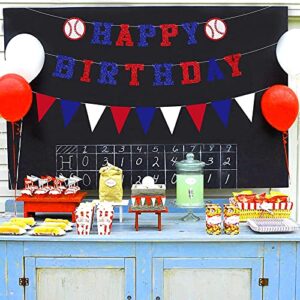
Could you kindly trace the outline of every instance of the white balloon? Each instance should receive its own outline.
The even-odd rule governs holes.
[[[276,54],[278,61],[280,65],[287,74],[291,75],[295,75],[300,74],[300,29],[292,29],[283,34],[279,40],[277,44],[276,50]]]
[[[45,52],[43,47],[39,40],[33,36],[29,34],[19,34],[11,39],[7,45],[5,52],[6,64],[8,69],[10,73],[14,73],[19,75],[23,77],[27,82],[31,82],[35,78],[36,78],[41,71],[43,67],[45,59]]]

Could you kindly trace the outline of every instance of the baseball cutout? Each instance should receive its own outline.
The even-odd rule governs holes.
[[[73,17],[66,20],[63,26],[63,31],[66,37],[67,38],[71,40],[78,40],[82,38],[85,34],[86,28],[84,21],[79,18],[75,17]]]
[[[206,22],[204,29],[206,36],[210,39],[216,41],[221,39],[224,38],[227,32],[227,26],[225,22],[221,19],[217,18],[212,18]]]

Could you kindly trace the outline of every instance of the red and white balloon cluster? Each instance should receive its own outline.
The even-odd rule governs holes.
[[[282,133],[282,138],[286,163],[288,173],[289,175],[289,166],[287,144],[288,131],[297,118],[299,110],[299,105],[298,98],[294,91],[287,86],[283,85],[273,85],[263,95],[261,102],[262,113],[267,122],[274,128]],[[297,78],[300,74],[300,29],[292,29],[283,34],[277,43],[276,52],[277,60],[282,68],[289,76]]]
[[[268,123],[273,127],[284,134],[287,134],[288,129],[292,126],[298,115],[299,107],[297,95],[287,86],[283,85],[274,85],[267,90],[263,95],[261,103],[262,113]],[[277,43],[276,52],[277,59],[280,65],[285,72],[292,77],[300,75],[300,29],[292,29],[283,34]]]
[[[7,45],[5,52],[5,60],[0,60],[0,116],[13,123],[22,119],[28,112],[32,103],[32,91],[29,84],[41,71],[43,67],[45,59],[45,52],[43,47],[39,40],[32,35],[24,33],[17,35],[11,39]]]

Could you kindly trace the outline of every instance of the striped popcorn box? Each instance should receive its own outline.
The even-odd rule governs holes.
[[[91,228],[92,228],[93,221],[94,217],[94,207],[93,203],[89,202],[84,202],[86,203],[81,203],[77,209],[86,211],[89,213],[87,213],[89,220]]]
[[[112,219],[107,217],[99,217],[97,223],[98,235],[110,235],[112,227]]]
[[[106,225],[109,226],[110,231],[112,227],[112,223],[114,215],[114,211],[113,207],[110,203],[104,202],[99,205],[97,209],[97,221],[98,233],[101,234],[98,232],[103,232],[103,227],[102,225]],[[106,220],[106,222],[107,223],[103,224],[103,220]],[[101,231],[99,231],[99,226],[101,225]],[[109,223],[107,220],[110,220]]]
[[[80,235],[88,235],[90,234],[90,230],[91,228],[89,219],[82,217],[78,216],[80,217],[76,217],[76,222],[77,234]]]
[[[91,207],[81,206],[80,206],[76,209],[75,213],[76,221],[77,233],[80,235],[89,235],[92,225],[92,219],[93,213]]]
[[[98,210],[101,217],[113,217],[114,213],[114,208],[111,204],[107,202],[104,202],[99,205],[98,204],[97,210]]]

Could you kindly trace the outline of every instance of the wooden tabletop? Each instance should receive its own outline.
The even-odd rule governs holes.
[[[128,213],[124,215],[123,223],[119,223],[114,219],[111,236],[101,236],[97,235],[97,228],[94,221],[92,232],[89,236],[77,236],[75,227],[72,232],[68,233],[64,236],[58,237],[45,237],[31,236],[27,234],[20,236],[10,236],[0,235],[0,241],[20,241],[24,242],[29,241],[42,241],[65,242],[124,242],[176,242],[211,243],[229,243],[252,242],[300,242],[300,231],[292,233],[272,234],[261,234],[255,233],[243,222],[240,227],[240,234],[233,236],[223,234],[216,236],[208,235],[205,230],[205,215],[201,216],[202,221],[196,222],[184,222],[180,220],[183,214],[171,213],[164,215],[162,219],[162,231],[157,231],[157,217],[153,214],[147,214],[140,216],[140,231],[136,232],[134,228],[134,215]],[[7,221],[3,218],[0,218],[0,223]],[[42,221],[46,216],[40,215]]]

